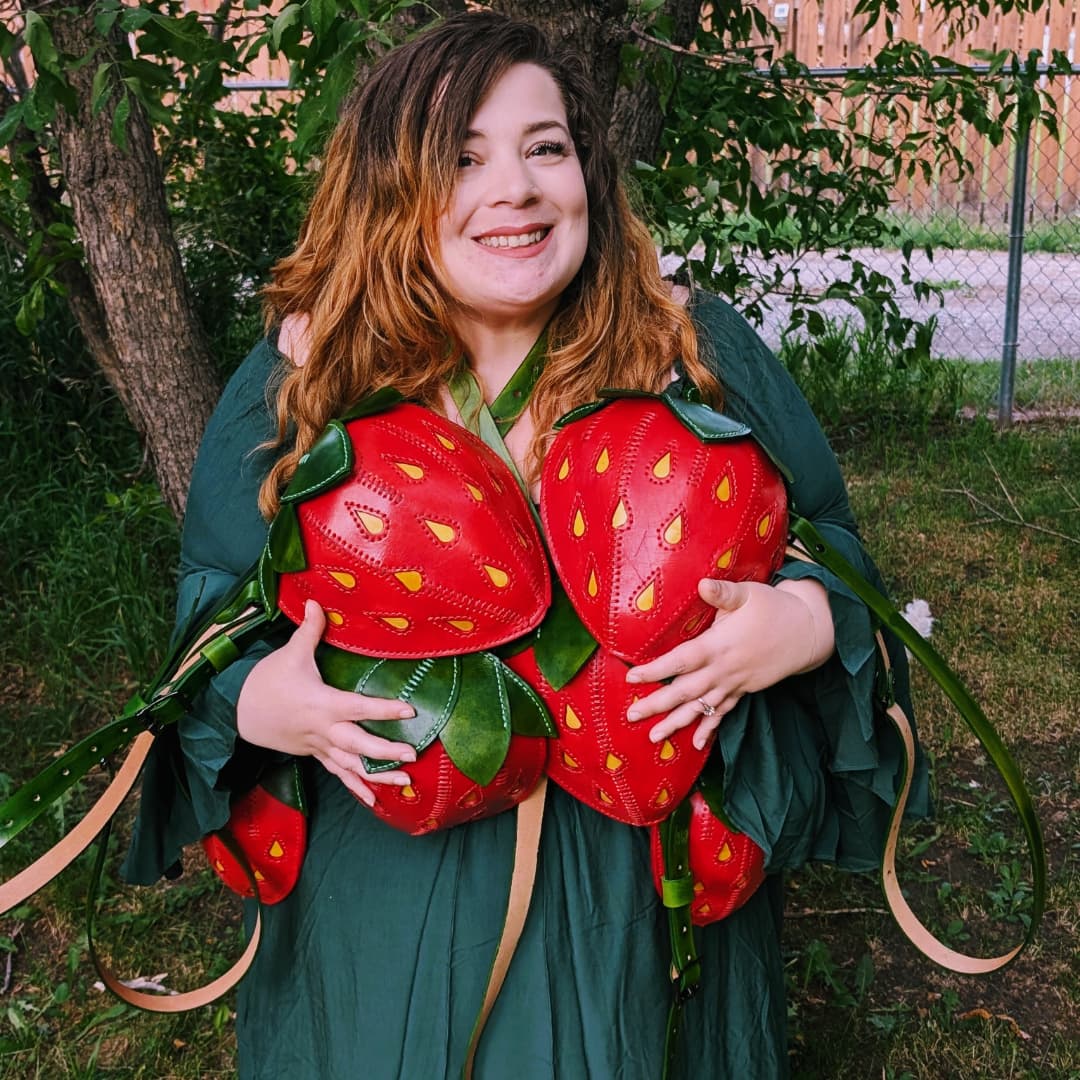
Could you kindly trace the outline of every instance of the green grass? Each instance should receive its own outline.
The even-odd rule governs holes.
[[[893,240],[882,246],[897,247],[909,240],[917,247],[1007,251],[1009,247],[1009,228],[1006,222],[985,223],[969,220],[960,213],[942,210],[929,217],[919,217],[897,213],[888,215],[886,222],[893,230]],[[1025,228],[1024,251],[1034,253],[1080,254],[1080,217],[1064,217],[1056,221],[1044,220],[1028,223]]]
[[[968,682],[1014,751],[1032,787],[1049,844],[1052,894],[1039,945],[1003,975],[974,980],[945,974],[916,954],[882,913],[876,880],[810,867],[789,880],[786,942],[793,1070],[798,1078],[1022,1077],[1058,1080],[1080,1076],[1080,976],[1075,960],[1080,906],[1080,742],[1075,719],[1080,659],[1075,628],[1080,612],[1080,442],[1075,423],[1051,419],[998,434],[988,422],[951,419],[965,403],[981,412],[996,389],[996,365],[917,363],[897,367],[874,342],[836,327],[815,354],[788,355],[830,423],[865,535],[897,599],[926,598],[938,620],[934,642]],[[94,372],[71,361],[62,377],[47,364],[23,356],[0,364],[7,395],[0,400],[0,551],[0,738],[5,744],[0,793],[29,776],[57,749],[109,716],[151,670],[168,630],[177,535],[147,482],[139,447]],[[97,990],[82,928],[88,856],[18,911],[0,919],[0,986],[11,956],[10,986],[0,996],[0,1077],[231,1077],[235,1043],[229,1002],[173,1018],[136,1013]],[[925,677],[917,673],[919,721],[936,780],[939,816],[905,831],[902,879],[927,922],[957,946],[990,951],[1019,940],[1030,903],[1022,843],[1000,790],[990,784],[981,752]],[[101,945],[123,974],[166,975],[170,987],[193,986],[237,956],[237,906],[203,873],[140,891],[115,885],[115,862],[102,904]],[[1021,366],[1016,397],[1030,407],[1080,407],[1078,367],[1065,361]],[[3,850],[0,873],[6,876],[30,855],[30,845],[18,841]],[[62,808],[70,822],[95,788]],[[36,842],[58,831],[52,817]]]

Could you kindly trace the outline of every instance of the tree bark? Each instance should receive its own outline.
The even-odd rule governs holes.
[[[658,154],[664,119],[664,113],[656,81],[640,75],[632,85],[621,85],[616,93],[612,112],[610,138],[621,166],[628,169],[637,160],[654,163]],[[675,45],[685,48],[694,40],[701,16],[702,0],[666,0],[663,12],[672,19],[671,41]],[[680,72],[686,57],[675,55],[676,72]],[[660,46],[646,46],[646,50],[660,48]]]
[[[135,427],[144,435],[165,502],[178,517],[182,515],[192,466],[203,430],[220,391],[205,336],[197,318],[169,218],[160,163],[147,117],[138,102],[132,98],[125,150],[115,145],[110,134],[114,106],[125,88],[117,81],[111,103],[94,116],[90,107],[94,63],[69,66],[67,75],[79,101],[77,116],[59,110],[55,125],[63,174],[95,298],[103,316],[106,342],[87,337],[98,361],[123,402]],[[57,10],[49,18],[58,50],[70,57],[84,57],[102,42],[95,30],[89,3]],[[128,46],[118,32],[108,40],[108,49],[120,55]]]

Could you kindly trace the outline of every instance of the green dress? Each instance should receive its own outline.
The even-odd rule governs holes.
[[[459,1075],[500,933],[511,869],[515,824],[513,812],[416,839],[388,828],[313,762],[306,762],[311,804],[309,849],[297,889],[265,914],[264,941],[238,997],[239,1075],[260,1080],[447,1079]],[[900,766],[899,744],[871,707],[874,641],[868,610],[822,568],[793,561],[780,575],[818,578],[828,590],[836,629],[836,653],[822,668],[745,698],[721,724],[714,752],[724,755],[728,817],[764,848],[771,877],[741,911],[698,932],[704,974],[702,992],[687,1005],[679,1072],[703,1080],[775,1078],[787,1075],[784,982],[779,939],[781,908],[780,871],[820,859],[861,871],[876,867]],[[512,1076],[517,1080],[659,1080],[669,999],[667,924],[650,876],[648,832],[604,817],[549,786],[535,892],[520,944],[479,1046],[475,1074],[481,1080]],[[232,379],[207,430],[191,486],[184,532],[179,613],[207,609],[256,558],[266,536],[255,498],[269,458],[255,448],[272,430],[266,395],[281,359],[267,341],[258,344]],[[725,411],[747,423],[795,475],[789,492],[794,506],[869,577],[878,578],[860,543],[835,458],[799,391],[755,333],[729,305],[708,297],[697,299],[692,313],[726,391]],[[268,753],[246,745],[236,736],[234,704],[247,671],[274,643],[262,643],[215,679],[191,716],[163,736],[149,765],[127,876],[148,884],[178,860],[180,847],[226,822],[230,791],[245,787]],[[926,809],[926,775],[920,762],[913,807]],[[896,650],[901,701],[908,690],[902,650]],[[186,795],[175,779],[177,763],[186,771]]]

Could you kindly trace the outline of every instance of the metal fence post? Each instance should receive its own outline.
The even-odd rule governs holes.
[[[1017,111],[1013,186],[1009,217],[1010,221],[1009,247],[1005,309],[1005,322],[998,401],[998,428],[1011,427],[1015,382],[1016,357],[1018,342],[1018,318],[1021,285],[1031,122],[1030,114],[1022,108]]]

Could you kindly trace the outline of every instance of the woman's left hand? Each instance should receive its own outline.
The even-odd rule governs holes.
[[[626,676],[629,683],[672,681],[634,703],[626,714],[632,722],[667,713],[651,730],[650,737],[655,743],[700,719],[693,741],[700,750],[707,744],[724,716],[744,694],[764,689],[787,677],[819,666],[834,650],[834,630],[825,588],[811,579],[783,581],[774,586],[751,582],[728,582],[702,578],[698,587],[700,597],[716,609],[714,621],[706,631],[650,662],[633,667]]]

